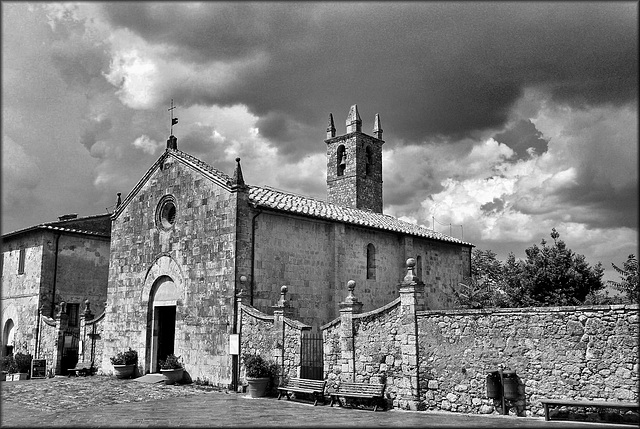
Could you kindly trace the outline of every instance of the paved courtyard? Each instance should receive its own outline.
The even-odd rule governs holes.
[[[545,421],[541,418],[531,418],[491,415],[475,415],[435,412],[416,412],[395,410],[374,412],[365,410],[313,405],[308,403],[267,398],[250,398],[242,394],[228,393],[204,386],[148,384],[102,376],[76,378],[58,377],[47,379],[1,383],[2,398],[1,427],[175,427],[277,427],[466,427],[489,428],[537,427],[546,428],[592,428],[605,426],[609,428],[628,428],[630,425],[606,424],[566,421]]]

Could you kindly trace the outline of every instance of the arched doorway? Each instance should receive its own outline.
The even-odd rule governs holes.
[[[3,345],[2,355],[9,355],[13,353],[14,345],[14,338],[15,332],[14,323],[12,319],[8,319],[5,324],[3,331],[2,343]]]
[[[166,359],[167,355],[174,354],[176,311],[176,306],[178,298],[178,290],[173,280],[168,276],[161,276],[155,281],[150,293],[149,306],[149,311],[151,334],[149,337],[148,349],[150,357],[150,372],[159,372],[160,368],[159,361]]]

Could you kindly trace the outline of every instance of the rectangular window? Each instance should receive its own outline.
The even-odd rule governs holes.
[[[21,248],[19,252],[18,272],[18,274],[24,274],[25,266],[25,260],[26,252],[24,248]]]
[[[68,325],[70,327],[77,327],[78,325],[79,308],[79,304],[73,304],[69,303],[68,305],[67,303]]]

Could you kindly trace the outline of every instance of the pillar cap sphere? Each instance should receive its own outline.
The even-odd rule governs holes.
[[[282,294],[286,294],[288,290],[288,286],[284,285],[280,287],[282,288],[280,289]]]
[[[408,258],[406,262],[407,267],[411,267],[411,268],[415,266],[416,265],[416,261],[415,258]]]

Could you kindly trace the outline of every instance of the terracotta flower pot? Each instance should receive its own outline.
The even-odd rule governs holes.
[[[122,379],[126,378],[130,378],[134,375],[135,364],[132,364],[128,365],[113,365],[114,369],[114,372],[117,378]]]
[[[260,397],[264,397],[266,393],[266,388],[268,384],[270,379],[269,377],[263,378],[253,378],[247,377],[248,391],[249,395],[253,398]]]
[[[177,369],[161,369],[161,374],[165,376],[165,384],[170,385],[174,384],[177,382],[181,381],[183,377],[183,373],[184,369],[183,368],[179,368]]]

